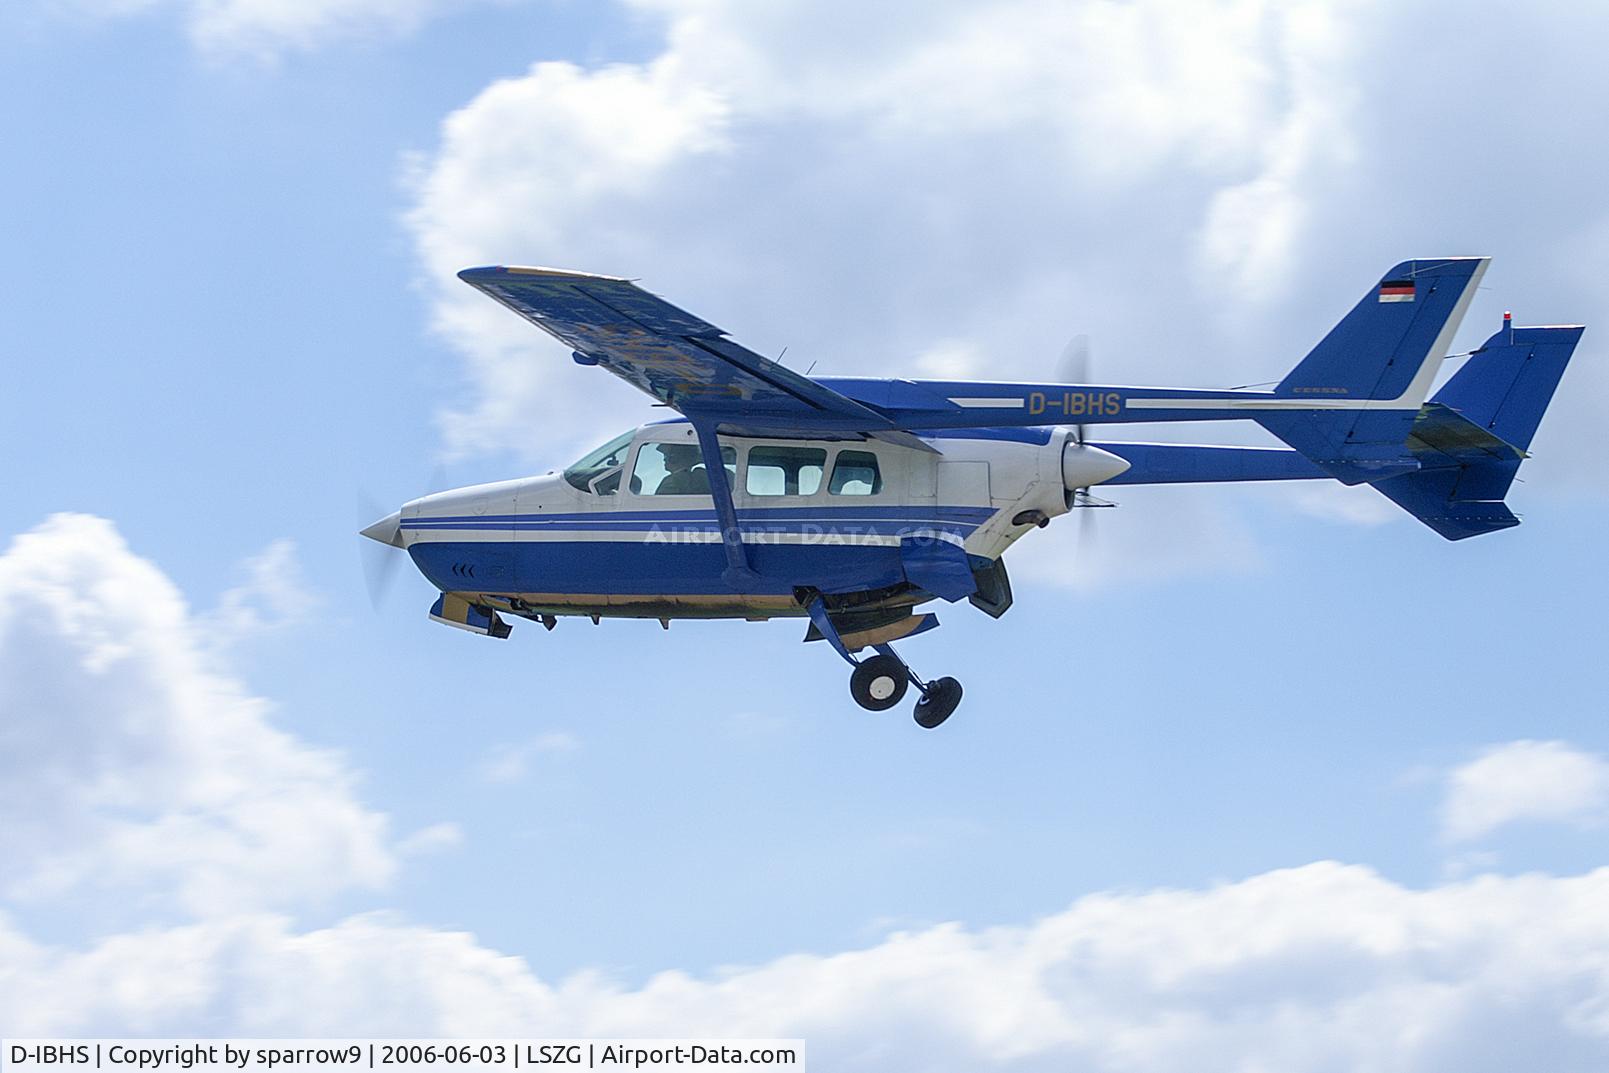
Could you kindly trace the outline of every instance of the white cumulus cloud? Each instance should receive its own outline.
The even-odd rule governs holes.
[[[383,885],[395,868],[383,816],[364,807],[354,795],[354,774],[338,755],[311,747],[272,727],[268,705],[220,667],[206,640],[206,630],[166,575],[129,549],[111,522],[82,515],[58,515],[15,539],[0,558],[0,856],[6,863],[0,891],[33,900],[81,889],[121,891],[124,897],[176,903],[192,913],[288,904],[351,887]]]
[[[632,988],[592,971],[549,983],[523,959],[500,955],[464,933],[435,931],[382,915],[359,916],[317,931],[297,932],[281,918],[252,915],[115,937],[78,951],[41,945],[0,924],[0,1010],[16,1034],[187,1034],[197,1023],[236,1035],[516,1035],[647,1036],[804,1037],[812,1065],[839,1070],[1082,1070],[1160,1073],[1236,1070],[1510,1071],[1544,1061],[1557,1073],[1603,1069],[1609,1051],[1609,869],[1578,877],[1487,877],[1425,890],[1409,890],[1360,867],[1319,863],[1204,889],[1092,895],[1034,923],[977,930],[952,923],[893,935],[872,947],[833,955],[800,954],[702,976],[667,970]]]
[[[1279,268],[1306,232],[1304,181],[1343,158],[1350,99],[1342,61],[1352,50],[1351,22],[1326,3],[1057,3],[751,4],[728,0],[643,0],[664,25],[665,48],[648,62],[591,69],[541,62],[522,77],[496,82],[444,122],[438,150],[416,162],[411,224],[441,331],[464,355],[469,397],[443,420],[452,450],[512,449],[537,458],[599,434],[600,407],[632,400],[632,390],[570,365],[563,348],[453,278],[466,264],[537,263],[641,277],[647,286],[721,325],[754,349],[827,372],[1051,377],[1058,350],[1074,331],[1117,337],[1148,364],[1123,374],[1202,383],[1280,373],[1294,358],[1226,371],[1154,314],[1164,304],[1186,323],[1202,298],[1255,283],[1259,296],[1280,294],[1293,280]]]
[[[242,565],[244,580],[221,595],[215,608],[201,616],[200,625],[212,645],[221,649],[264,633],[284,629],[302,620],[319,603],[316,595],[309,587],[301,567],[294,541],[275,540],[260,553],[247,558]]]
[[[1543,821],[1585,824],[1599,823],[1609,815],[1609,760],[1558,741],[1520,740],[1487,748],[1478,758],[1451,771],[1446,778],[1446,793],[1442,808],[1443,833],[1451,842],[1478,839],[1505,825],[1523,821]]]
[[[1093,894],[1037,922],[980,929],[954,923],[899,932],[863,950],[792,954],[764,964],[694,974],[669,968],[634,986],[590,970],[560,980],[461,931],[443,931],[379,910],[307,930],[278,910],[336,889],[383,884],[398,854],[448,851],[464,837],[454,823],[430,824],[390,847],[383,817],[358,804],[344,763],[272,729],[263,702],[214,664],[183,597],[104,520],[63,514],[18,537],[0,557],[0,855],[8,864],[2,897],[23,913],[40,893],[82,891],[129,906],[127,925],[74,944],[44,941],[0,910],[0,1022],[14,1035],[192,1035],[198,1030],[238,1036],[485,1035],[668,1036],[805,1037],[813,1063],[835,1069],[1194,1071],[1208,1069],[1510,1070],[1546,1054],[1552,1071],[1603,1069],[1609,1048],[1609,868],[1578,877],[1491,876],[1414,891],[1360,867],[1323,862],[1201,889]],[[1519,743],[1497,751],[1530,773],[1516,782],[1491,762],[1468,785],[1509,787],[1505,815],[1536,814],[1535,796],[1512,788],[1551,779],[1578,789],[1542,809],[1569,816],[1601,789],[1602,762],[1554,743]],[[574,740],[552,735],[525,743],[533,753],[573,748]],[[175,898],[195,919],[176,924],[165,908]]]
[[[1595,183],[1604,154],[1557,101],[1609,95],[1609,72],[1593,52],[1609,17],[1580,5],[1546,2],[1520,23],[1468,5],[1219,0],[1110,2],[746,3],[741,0],[628,0],[661,27],[663,46],[644,62],[597,67],[544,63],[487,87],[443,123],[437,148],[411,161],[413,198],[408,217],[435,323],[462,357],[462,388],[440,416],[448,452],[510,451],[547,468],[652,412],[633,389],[568,362],[566,350],[453,278],[467,264],[536,263],[632,276],[762,353],[820,373],[1047,379],[1069,335],[1094,336],[1096,381],[1217,386],[1278,380],[1387,267],[1406,257],[1491,252],[1499,257],[1463,342],[1475,345],[1504,305],[1537,323],[1602,319],[1609,307],[1591,271],[1608,230]],[[1578,361],[1539,440],[1535,485],[1602,491],[1584,451],[1554,450],[1607,420],[1604,370]],[[1304,497],[1300,504],[1340,521],[1412,523],[1394,506]],[[1468,70],[1496,54],[1521,64],[1512,79],[1469,79]],[[1214,425],[1200,438],[1227,443],[1248,435],[1239,425]],[[1548,146],[1550,168],[1529,166],[1535,145]]]

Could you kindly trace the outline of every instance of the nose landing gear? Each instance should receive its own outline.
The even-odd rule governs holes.
[[[962,685],[954,677],[942,677],[928,684],[927,690],[915,706],[914,719],[921,726],[927,729],[935,728],[944,722],[960,703],[963,693]]]
[[[914,685],[921,695],[914,709],[914,720],[924,729],[934,729],[943,723],[959,705],[963,692],[960,682],[949,676],[924,683],[895,652],[888,643],[871,645],[877,654],[859,660],[849,651],[826,612],[824,601],[818,595],[807,604],[807,611],[820,633],[853,668],[849,684],[852,697],[863,708],[873,711],[883,711],[897,705],[906,694],[909,686]]]

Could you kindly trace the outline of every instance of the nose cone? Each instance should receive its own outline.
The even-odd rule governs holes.
[[[360,531],[361,535],[381,543],[401,548],[405,546],[402,541],[400,533],[400,523],[401,513],[399,509],[373,523]]]
[[[1130,468],[1130,463],[1125,459],[1099,448],[1070,441],[1064,448],[1062,463],[1064,483],[1068,490],[1088,487],[1115,477]]]

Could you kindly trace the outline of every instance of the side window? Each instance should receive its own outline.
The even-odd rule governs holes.
[[[710,495],[709,483],[699,447],[691,443],[645,443],[639,449],[630,482],[631,492],[643,495]],[[736,454],[734,447],[722,446],[721,452],[729,483],[735,482]]]
[[[825,468],[827,453],[825,449],[787,446],[755,446],[749,451],[746,484],[748,494],[757,496],[814,495],[820,488]]]
[[[872,452],[849,450],[843,450],[837,455],[828,489],[832,495],[855,495],[864,496],[875,495],[881,491],[882,485],[877,456]]]

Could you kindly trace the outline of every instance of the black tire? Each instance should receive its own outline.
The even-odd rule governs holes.
[[[961,684],[955,678],[943,677],[930,683],[926,695],[915,704],[914,720],[925,729],[934,729],[943,723],[954,711],[962,699],[963,691]]]
[[[897,705],[905,694],[908,686],[908,673],[903,663],[894,657],[879,653],[857,664],[850,678],[850,691],[856,703],[867,710],[882,711]]]

